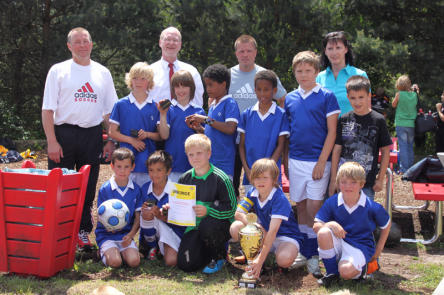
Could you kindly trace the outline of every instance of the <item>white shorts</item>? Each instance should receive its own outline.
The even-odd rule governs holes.
[[[141,217],[141,227],[146,228],[152,227],[156,229],[156,236],[159,240],[158,244],[161,254],[164,255],[164,245],[166,244],[177,252],[178,252],[179,247],[181,239],[174,231],[171,227],[170,227],[164,222],[155,218],[150,221],[143,220]]]
[[[141,187],[150,180],[148,173],[142,172],[132,172],[130,175],[131,178],[134,183],[135,183],[140,187]]]
[[[130,245],[126,247],[123,247],[121,243],[122,243],[122,240],[115,241],[113,240],[106,240],[102,245],[100,248],[100,255],[102,259],[102,261],[106,266],[106,258],[104,255],[104,253],[108,250],[112,248],[116,248],[121,252],[125,251],[126,249],[133,248],[137,250],[138,252],[138,248],[136,245],[134,241],[131,241]]]
[[[366,264],[366,260],[364,255],[362,251],[346,242],[342,239],[336,237],[330,229],[330,233],[332,236],[335,253],[337,258],[338,256],[340,261],[347,261],[353,264],[353,265],[357,270],[362,271],[362,269]],[[359,277],[360,273],[359,275],[356,277]]]
[[[328,186],[331,166],[331,162],[326,162],[324,172],[322,178],[319,180],[313,180],[312,176],[312,172],[317,162],[312,162],[296,160],[289,158],[289,183],[290,199],[295,202],[300,202],[306,199],[317,200],[323,201]]]
[[[289,237],[283,236],[279,236],[275,238],[275,239],[270,250],[270,251],[274,253],[279,247],[282,243],[289,243],[294,244],[297,248],[299,253],[300,246],[298,241],[293,239]]]

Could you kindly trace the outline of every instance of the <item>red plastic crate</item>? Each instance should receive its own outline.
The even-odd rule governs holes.
[[[41,277],[51,277],[59,271],[73,266],[80,222],[89,173],[91,167],[87,165],[82,167],[78,173],[63,175],[61,169],[55,168],[47,175],[41,175],[22,173],[4,172],[0,170],[0,272],[7,272],[34,275]],[[24,163],[25,168],[30,166]]]

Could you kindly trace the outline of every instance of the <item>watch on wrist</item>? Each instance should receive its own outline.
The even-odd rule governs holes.
[[[111,142],[115,145],[117,145],[117,141],[111,138],[108,138],[107,142]]]
[[[211,117],[206,117],[205,122],[205,124],[207,124],[211,126],[214,122],[214,119],[210,118]]]

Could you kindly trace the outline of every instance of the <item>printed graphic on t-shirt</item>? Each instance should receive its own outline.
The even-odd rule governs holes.
[[[74,101],[77,102],[86,102],[97,103],[97,94],[95,94],[93,89],[89,82],[87,82],[81,86],[74,95]]]
[[[342,126],[342,152],[341,163],[347,161],[353,161],[357,162],[362,165],[365,170],[366,174],[371,170],[373,161],[373,149],[374,141],[369,140],[377,135],[377,126],[374,125],[364,126],[354,120],[349,120],[351,121],[344,122]]]
[[[240,112],[242,112],[249,107],[255,104],[257,100],[257,97],[253,87],[247,82],[234,93],[233,92],[232,96],[238,104],[238,105]]]
[[[256,95],[253,88],[251,87],[250,83],[247,83],[239,89],[232,95],[234,99],[240,99],[238,98],[249,99],[256,99]]]

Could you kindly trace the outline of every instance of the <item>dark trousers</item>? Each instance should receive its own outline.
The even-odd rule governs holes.
[[[239,192],[239,188],[241,183],[240,179],[242,168],[242,163],[240,157],[239,149],[239,145],[237,143],[236,145],[235,162],[234,167],[233,184],[235,192],[236,197],[239,198],[240,193]]]
[[[198,270],[206,265],[213,259],[215,260],[224,259],[226,255],[226,244],[230,237],[229,231],[230,221],[225,219],[221,220],[208,216],[202,220],[197,229],[185,233],[180,243],[177,259],[177,266],[182,270],[186,272],[190,272]]]
[[[92,206],[95,196],[97,180],[98,180],[100,165],[100,158],[102,151],[103,144],[102,135],[102,129],[101,125],[88,128],[82,128],[76,125],[62,124],[55,127],[55,132],[56,138],[63,150],[63,157],[58,164],[48,158],[48,169],[52,169],[57,167],[79,170],[82,166],[87,165],[91,166],[87,187],[80,226],[80,230],[91,232],[93,227],[91,212]]]

